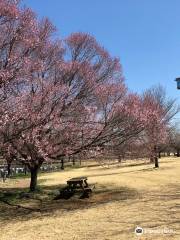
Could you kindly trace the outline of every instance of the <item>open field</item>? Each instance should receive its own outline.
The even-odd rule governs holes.
[[[12,179],[0,184],[1,195],[0,196],[0,218],[1,234],[0,240],[87,240],[109,240],[154,239],[158,240],[163,239],[168,240],[173,239],[180,240],[180,159],[171,157],[169,158],[162,158],[160,161],[160,169],[156,170],[152,164],[132,166],[103,168],[98,166],[78,168],[61,172],[56,172],[40,175],[39,180],[40,190],[29,198],[21,193],[27,190],[29,179]],[[68,200],[52,200],[58,193],[58,189],[64,185],[69,178],[78,176],[88,176],[88,182],[94,184],[94,182],[96,187],[92,196],[88,199],[79,199],[77,195]],[[144,228],[154,230],[153,233],[144,234],[140,236],[135,235],[134,230],[136,226],[140,226]],[[164,227],[172,232],[165,234],[159,233],[156,231],[163,231]]]

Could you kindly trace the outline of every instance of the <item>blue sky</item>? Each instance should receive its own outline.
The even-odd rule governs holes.
[[[32,8],[40,17],[47,16],[56,26],[61,37],[65,37],[73,32],[80,31],[87,32],[95,36],[98,41],[114,56],[119,56],[122,63],[124,75],[128,86],[132,91],[141,92],[151,86],[159,83],[165,86],[169,96],[176,98],[180,104],[180,91],[176,90],[176,85],[174,81],[175,77],[180,76],[180,0],[37,0],[24,0],[24,3]]]

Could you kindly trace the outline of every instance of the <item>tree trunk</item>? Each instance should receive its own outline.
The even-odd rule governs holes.
[[[155,157],[154,160],[155,164],[155,168],[159,168],[159,166],[158,157]]]
[[[27,175],[27,166],[25,164],[24,169],[24,174]]]
[[[121,163],[122,159],[120,154],[118,157],[118,162]]]
[[[180,157],[180,151],[178,149],[177,152],[177,157]]]
[[[75,157],[73,155],[73,166],[75,166]]]
[[[10,177],[11,173],[11,163],[8,163],[7,166],[7,176]]]
[[[37,184],[37,176],[39,168],[39,166],[35,166],[35,167],[30,168],[31,176],[30,187],[30,191],[32,191],[32,192],[36,190]]]
[[[158,157],[161,158],[161,152],[158,152]]]
[[[150,162],[153,163],[154,161],[154,160],[153,156],[150,156]]]
[[[62,158],[61,161],[61,170],[64,170],[64,158]]]

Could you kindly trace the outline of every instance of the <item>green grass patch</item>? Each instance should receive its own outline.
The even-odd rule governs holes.
[[[18,173],[10,177],[12,179],[19,179],[26,178],[30,178],[30,173],[27,173],[26,175],[23,173]]]

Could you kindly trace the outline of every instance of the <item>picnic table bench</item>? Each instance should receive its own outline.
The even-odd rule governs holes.
[[[61,190],[60,191],[60,196],[58,197],[62,198],[60,197],[67,199],[71,197],[76,192],[79,190],[83,193],[82,194],[80,198],[88,198],[90,193],[92,193],[92,188],[90,188],[87,182],[87,177],[78,177],[70,179],[67,182],[67,186]]]

